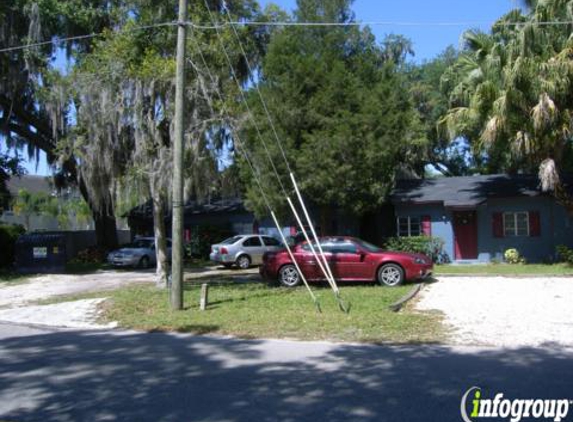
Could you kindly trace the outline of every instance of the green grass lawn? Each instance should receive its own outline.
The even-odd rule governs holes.
[[[200,286],[187,285],[183,296],[187,308],[182,311],[172,311],[169,306],[169,292],[149,286],[130,287],[105,294],[111,299],[104,304],[104,317],[106,321],[118,321],[121,327],[139,329],[232,335],[244,338],[289,338],[309,340],[410,343],[421,342],[438,342],[444,338],[439,315],[415,312],[408,306],[396,314],[387,307],[409,292],[413,285],[391,288],[364,285],[341,288],[342,297],[351,304],[350,314],[344,314],[339,309],[329,288],[314,288],[315,292],[319,298],[323,313],[317,312],[305,288],[289,289],[268,286],[260,283],[211,286],[209,293],[209,306],[205,312],[198,309]],[[95,297],[99,294],[92,294],[84,297]],[[79,299],[69,297],[64,300]]]
[[[573,266],[561,263],[557,264],[492,264],[460,265],[437,265],[433,268],[436,275],[457,274],[467,274],[498,275],[551,275],[573,275]]]

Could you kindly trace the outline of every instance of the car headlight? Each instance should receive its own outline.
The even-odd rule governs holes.
[[[424,265],[428,263],[427,260],[424,259],[419,257],[415,257],[413,261],[417,264]]]

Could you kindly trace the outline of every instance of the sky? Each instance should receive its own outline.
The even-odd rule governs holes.
[[[413,60],[418,63],[431,59],[439,54],[449,46],[460,47],[460,42],[463,32],[469,29],[479,29],[487,31],[498,18],[512,9],[518,6],[519,0],[355,0],[353,8],[357,22],[391,22],[395,24],[375,25],[371,26],[372,31],[380,43],[386,35],[391,33],[404,35],[412,41],[415,54]],[[45,155],[42,155],[40,162],[36,163],[32,161],[24,164],[29,174],[49,174],[50,170],[45,161]],[[258,0],[263,7],[270,3],[276,4],[287,11],[291,11],[296,8],[296,0]]]
[[[477,28],[487,31],[497,19],[519,4],[519,0],[354,0],[353,9],[357,21],[368,22],[398,22],[403,24],[397,25],[390,25],[370,26],[378,41],[382,40],[386,35],[391,33],[403,35],[413,41],[415,53],[414,61],[419,62],[431,59],[451,45],[459,47],[461,36],[465,30]],[[296,0],[258,0],[262,6],[273,3],[288,11],[296,9]],[[436,25],[444,23],[456,23],[456,25]]]

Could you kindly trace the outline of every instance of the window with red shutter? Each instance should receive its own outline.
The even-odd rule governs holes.
[[[427,236],[431,236],[431,217],[427,215],[423,216],[422,215],[421,221],[422,231],[423,235]]]
[[[541,228],[540,213],[537,211],[530,211],[529,214],[529,233],[531,237],[537,237],[541,236]]]

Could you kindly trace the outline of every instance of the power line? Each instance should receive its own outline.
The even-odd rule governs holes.
[[[278,145],[283,158],[289,173],[292,173],[292,171],[287,158],[283,147],[278,135],[276,128],[274,124],[265,100],[260,89],[259,84],[255,82],[252,78],[254,73],[249,60],[238,33],[235,25],[231,25],[236,39],[237,39],[240,50],[245,60],[248,69],[249,77],[255,88],[257,92],[266,115],[269,122],[276,141]],[[232,18],[229,10],[227,7],[225,0],[223,0],[223,7],[228,17],[230,22]]]
[[[307,212],[304,201],[298,189],[293,172],[290,166],[269,110],[263,96],[258,84],[251,79],[262,105],[278,146],[291,177],[292,182],[300,204],[304,212],[305,217],[314,237],[320,256],[316,253],[307,233],[305,227],[300,219],[297,211],[289,196],[284,192],[288,203],[308,243],[310,248],[326,278],[337,296],[341,309],[346,309],[340,301],[339,295],[339,291],[317,236],[312,222]],[[254,73],[236,27],[231,25],[234,34],[248,69],[249,79]],[[231,23],[232,17],[228,8],[224,0],[223,1],[223,8]],[[205,0],[205,4],[207,5],[207,0]],[[270,155],[269,158],[272,162]]]
[[[195,47],[198,52],[204,68],[209,76],[215,92],[223,105],[223,111],[228,117],[230,129],[234,133],[233,137],[236,142],[237,149],[243,156],[251,172],[261,194],[266,206],[269,211],[291,259],[314,303],[318,311],[321,312],[320,303],[310,287],[291,250],[290,246],[286,240],[283,233],[279,222],[270,204],[262,184],[262,178],[259,170],[252,159],[248,154],[247,150],[243,143],[239,133],[231,122],[231,119],[224,103],[223,95],[217,85],[216,79],[213,75],[200,47],[193,33],[191,38]],[[208,102],[210,109],[214,116],[215,112],[210,102]],[[197,66],[194,66],[199,78],[201,77]]]
[[[433,22],[407,21],[363,21],[341,22],[303,22],[281,21],[272,22],[268,21],[230,21],[214,24],[203,24],[187,21],[186,25],[199,30],[214,30],[223,29],[230,26],[287,27],[349,27],[372,26],[391,26],[414,27],[463,27],[494,26],[508,27],[525,25],[527,24],[535,26],[564,26],[573,25],[573,20],[561,21],[513,22],[469,21]],[[2,48],[0,49],[0,53],[10,52],[43,46],[53,44],[62,44],[68,42],[99,37],[104,35],[104,32],[100,32],[70,37],[57,38],[35,43],[25,44]],[[127,32],[164,27],[174,27],[179,23],[172,21],[149,25],[137,26],[129,29],[115,32]]]
[[[103,36],[106,32],[102,32],[62,38],[55,38],[41,42],[25,44],[16,46],[8,47],[0,49],[0,53],[10,52],[43,46],[53,44],[61,44],[73,41],[95,38]],[[122,31],[114,31],[117,33],[126,33],[141,30],[172,26],[176,26],[178,22],[165,22],[149,25],[138,26],[120,30]]]
[[[239,94],[245,106],[247,112],[252,122],[259,139],[261,139],[265,151],[281,189],[287,197],[287,193],[281,179],[264,138],[262,134],[259,126],[245,96],[243,88],[235,71],[228,52],[218,27],[215,27],[217,38],[231,72],[232,77],[236,83],[239,91]],[[215,25],[215,20],[212,12],[211,11],[207,0],[204,0],[204,2],[211,20]]]
[[[339,27],[374,26],[394,26],[417,27],[432,27],[481,26],[486,25],[491,26],[495,25],[502,26],[516,26],[528,24],[543,26],[560,25],[573,25],[573,21],[548,21],[526,22],[469,21],[431,22],[409,21],[362,21],[340,22],[305,22],[283,21],[270,22],[266,21],[228,21],[215,26],[221,28],[229,26],[258,26],[281,27]],[[216,29],[214,24],[213,26],[202,26],[202,29]],[[199,28],[200,26],[189,21],[188,24]]]

